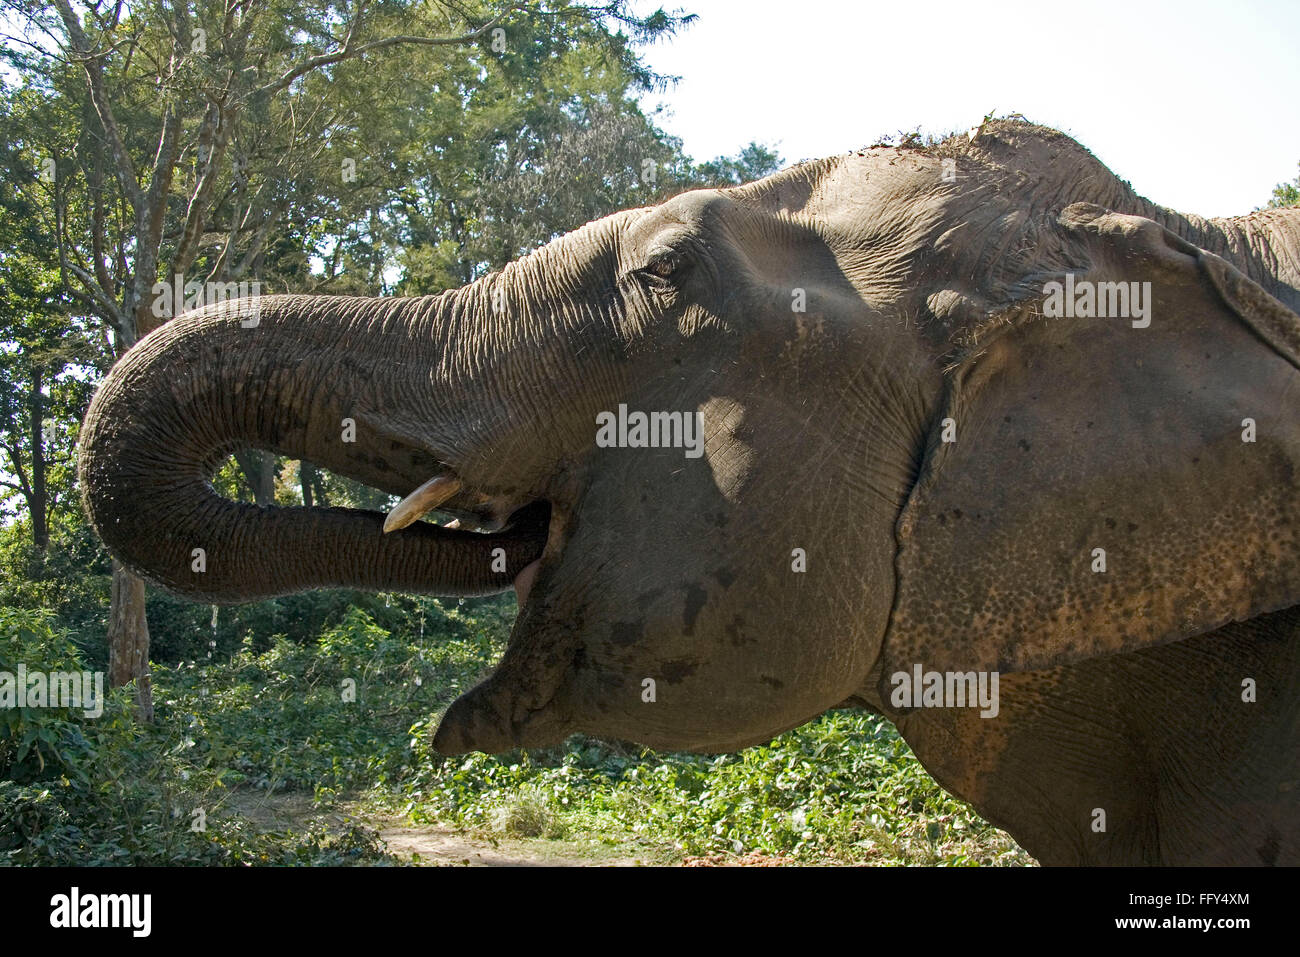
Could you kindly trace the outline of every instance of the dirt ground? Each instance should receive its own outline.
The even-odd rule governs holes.
[[[288,828],[303,829],[314,823],[341,830],[356,822],[377,831],[389,854],[399,863],[418,866],[606,866],[629,867],[678,863],[655,853],[629,853],[629,848],[576,841],[513,838],[464,832],[445,827],[410,825],[399,819],[357,814],[351,805],[337,811],[321,812],[306,794],[268,794],[241,791],[228,804],[228,811],[242,815],[260,827],[273,830]]]
[[[382,828],[379,833],[390,854],[403,861],[421,865],[500,866],[642,866],[657,863],[649,856],[627,857],[620,848],[602,849],[570,842],[543,840],[534,841],[476,837],[440,827],[415,827],[398,825]]]

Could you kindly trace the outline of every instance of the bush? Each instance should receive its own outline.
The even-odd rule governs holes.
[[[96,758],[96,746],[83,734],[84,713],[71,707],[16,707],[16,683],[24,665],[28,672],[87,672],[71,641],[52,630],[50,613],[0,607],[0,669],[15,695],[15,706],[0,707],[0,778],[24,784],[68,775],[82,781],[88,780],[90,763]]]
[[[0,862],[25,865],[182,864],[332,864],[383,859],[376,835],[354,828],[337,835],[315,826],[300,834],[259,831],[245,816],[228,811],[231,792],[213,758],[233,750],[221,737],[203,738],[205,715],[181,711],[168,699],[153,726],[141,727],[134,721],[131,689],[124,688],[105,695],[103,713],[92,719],[76,708],[0,708]],[[0,608],[0,670],[15,671],[20,661],[36,671],[88,671],[70,639],[51,625],[50,614]],[[156,687],[164,696],[173,677],[194,670],[181,668],[173,672],[163,669]]]

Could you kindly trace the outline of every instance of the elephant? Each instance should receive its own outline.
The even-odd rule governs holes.
[[[1070,136],[1012,117],[934,143],[879,146],[792,167],[745,186],[694,190],[590,223],[459,289],[421,298],[266,296],[206,305],[151,332],[107,374],[86,415],[78,458],[83,504],[96,531],[119,562],[160,586],[207,603],[233,603],[335,586],[456,596],[516,590],[520,609],[499,665],[447,708],[432,743],[444,755],[557,745],[576,732],[658,748],[716,753],[762,743],[833,708],[868,708],[891,719],[931,775],[1046,864],[1298,864],[1300,849],[1300,209],[1272,209],[1225,220],[1183,215],[1143,199]],[[218,495],[209,478],[228,454],[246,446],[305,459],[403,499],[392,512],[240,504]],[[434,508],[456,519],[449,527],[418,519]]]

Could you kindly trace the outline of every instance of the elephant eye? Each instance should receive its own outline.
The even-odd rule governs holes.
[[[660,279],[668,279],[677,273],[680,263],[679,259],[673,255],[664,255],[655,258],[644,268],[643,272]]]

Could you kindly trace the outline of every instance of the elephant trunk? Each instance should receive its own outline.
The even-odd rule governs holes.
[[[498,534],[441,529],[421,522],[385,536],[383,514],[352,509],[261,506],[230,501],[213,489],[210,479],[226,456],[245,446],[305,459],[398,496],[448,470],[443,437],[463,434],[465,423],[445,421],[466,409],[467,397],[442,398],[428,356],[444,356],[455,338],[456,292],[437,297],[403,300],[275,297],[222,303],[179,317],[140,341],[109,374],[89,408],[81,439],[79,473],[84,505],[94,528],[116,557],[142,576],[194,599],[216,603],[246,601],[320,587],[347,587],[454,595],[487,594],[507,589],[515,573],[540,555],[546,538],[546,506],[525,508]]]

